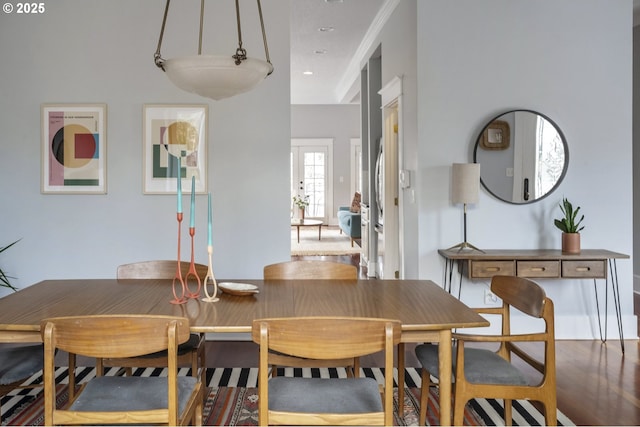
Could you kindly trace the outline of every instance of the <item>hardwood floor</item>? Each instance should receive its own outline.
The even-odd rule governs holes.
[[[639,344],[638,340],[625,340],[625,355],[621,353],[620,342],[614,339],[602,344],[599,340],[589,341],[557,340],[556,347],[557,392],[558,408],[574,422],[578,425],[640,425],[640,377]],[[258,356],[257,345],[250,342],[207,342],[207,364],[211,367],[258,367]],[[349,256],[295,257],[322,259],[359,265],[359,255]],[[407,366],[420,367],[413,353],[413,346],[407,346]],[[379,357],[362,359],[362,366],[383,366]],[[636,315],[640,314],[640,295],[634,294],[634,305]],[[536,354],[542,354],[542,348],[532,345],[528,349]],[[528,375],[537,379],[535,371],[527,370]],[[361,271],[361,277],[366,278],[366,273]]]

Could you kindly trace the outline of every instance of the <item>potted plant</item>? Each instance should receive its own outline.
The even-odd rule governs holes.
[[[9,280],[11,277],[6,275],[6,274],[0,267],[0,287],[4,287],[14,290],[12,291],[17,291],[18,289],[12,285],[11,284]],[[6,250],[18,242],[19,240],[16,241],[4,247],[0,248],[0,253],[4,252]]]
[[[293,197],[293,201],[296,206],[298,207],[300,214],[300,218],[304,220],[306,207],[309,205],[309,197],[310,196],[306,195],[302,197],[298,195]]]
[[[563,232],[562,237],[562,252],[571,253],[580,253],[580,236],[579,232],[585,227],[580,225],[584,219],[584,214],[577,220],[580,207],[574,209],[571,203],[567,198],[563,198],[562,203],[558,204],[564,216],[563,218],[554,220],[554,225]]]

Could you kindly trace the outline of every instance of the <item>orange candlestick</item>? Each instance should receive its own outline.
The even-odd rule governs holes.
[[[195,268],[194,255],[194,243],[195,227],[189,227],[189,233],[191,237],[191,255],[189,271],[187,273],[185,277],[186,296],[189,298],[199,298],[200,294],[201,286],[201,281],[197,273]],[[198,285],[196,291],[194,292],[191,291],[188,286],[188,278],[191,276],[195,277]]]
[[[183,304],[188,300],[185,296],[186,290],[186,286],[182,276],[181,269],[181,224],[183,217],[183,213],[179,212],[177,213],[178,229],[177,254],[177,264],[176,273],[173,280],[172,286],[172,290],[174,299],[170,300],[170,303],[175,304]],[[180,282],[181,293],[179,297],[176,291],[176,281]]]

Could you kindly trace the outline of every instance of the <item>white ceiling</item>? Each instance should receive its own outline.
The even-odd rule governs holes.
[[[350,102],[352,94],[350,90],[359,77],[359,65],[363,49],[368,48],[366,44],[376,31],[376,23],[384,19],[385,11],[391,6],[395,7],[396,1],[380,0],[291,0],[291,104],[332,104]],[[333,31],[318,31],[323,28],[333,28]],[[312,71],[314,75],[304,75],[304,71]]]

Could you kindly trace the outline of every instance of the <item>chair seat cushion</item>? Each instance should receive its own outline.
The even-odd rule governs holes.
[[[135,377],[104,376],[91,379],[82,392],[68,409],[75,411],[120,411],[145,410],[167,408],[168,402],[168,379],[164,377]],[[178,380],[178,401],[179,415],[184,411],[198,379],[190,376],[186,377],[180,376]]]
[[[189,339],[185,342],[179,345],[177,350],[177,354],[180,355],[186,354],[198,348],[200,340],[200,334],[190,334]],[[140,356],[140,358],[151,358],[166,357],[168,351],[160,351],[158,352],[152,353]]]
[[[467,381],[474,383],[520,385],[528,385],[528,380],[517,368],[491,350],[465,347],[465,359],[464,370]],[[422,344],[415,347],[415,353],[423,368],[439,379],[438,359],[438,346],[433,344]],[[455,371],[456,361],[454,356],[453,365]],[[453,351],[455,355],[455,346]]]
[[[383,412],[380,390],[377,381],[371,378],[350,378],[344,379],[332,378],[326,379],[310,378],[273,377],[269,381],[269,409],[276,411],[286,411],[306,413],[356,413]]]
[[[0,385],[5,385],[24,380],[37,372],[43,368],[43,344],[36,344],[34,345],[3,345],[0,349]]]

